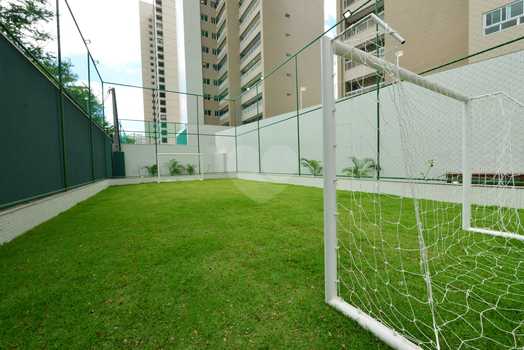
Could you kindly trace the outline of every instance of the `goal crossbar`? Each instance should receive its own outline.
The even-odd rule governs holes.
[[[334,40],[332,43],[335,54],[352,60],[365,65],[378,71],[388,72],[394,74],[398,74],[401,79],[435,92],[444,95],[462,102],[469,102],[470,98],[454,90],[431,81],[417,74],[365,52],[351,45],[344,43],[339,40]]]

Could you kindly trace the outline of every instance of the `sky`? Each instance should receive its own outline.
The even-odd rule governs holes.
[[[139,0],[68,0],[70,7],[87,42],[91,53],[98,66],[101,75],[106,82],[115,82],[136,85],[142,85],[141,74],[139,18]],[[61,0],[61,37],[63,58],[71,61],[80,80],[87,85],[88,81],[87,68],[87,52],[63,1]],[[120,119],[143,119],[143,112],[142,91],[138,89],[117,87],[117,92],[119,115]],[[336,23],[336,0],[325,0],[324,4],[325,24],[326,29]],[[106,92],[102,93],[100,81],[95,71],[91,68],[91,85],[96,95],[109,101],[107,93],[107,85],[105,88]],[[56,23],[50,23],[48,28],[51,33],[56,34]],[[56,53],[56,43],[52,43],[48,49]],[[106,103],[107,115],[111,114],[109,108],[110,103]]]

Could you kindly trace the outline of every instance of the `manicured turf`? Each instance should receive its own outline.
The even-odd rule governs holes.
[[[323,303],[322,192],[317,189],[229,180],[112,187],[0,248],[0,349],[25,348],[111,349],[116,348],[168,349],[173,348],[235,348],[374,349],[385,347],[360,327]]]
[[[196,348],[376,349],[385,347],[380,341],[324,303],[322,212],[322,193],[321,189],[233,180],[202,181],[112,187],[0,248],[0,348],[67,348],[84,349],[143,348],[147,349]],[[435,323],[441,349],[466,349],[521,348],[524,344],[524,243],[461,231],[460,205],[426,200],[417,202],[423,233],[419,235],[413,200],[393,196],[365,194],[360,192],[340,192],[338,214],[340,295],[347,301],[401,332],[425,348],[436,348]],[[473,210],[474,221],[486,226],[522,228],[524,218],[496,208],[482,207]],[[425,272],[426,267],[431,275],[432,304],[429,300]]]

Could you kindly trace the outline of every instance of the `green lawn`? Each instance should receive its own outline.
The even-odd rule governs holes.
[[[108,348],[184,348],[234,348],[374,349],[385,347],[359,326],[324,304],[323,282],[322,191],[314,189],[231,180],[137,185],[110,188],[0,248],[0,349],[21,348]]]
[[[228,348],[378,349],[386,347],[356,324],[324,304],[322,214],[322,193],[321,189],[233,180],[203,181],[112,187],[0,248],[0,348],[148,348]],[[460,231],[460,206],[423,200],[419,205],[432,281],[434,306],[441,348],[499,348],[524,346],[524,244]],[[422,343],[425,348],[435,347],[430,306],[420,262],[419,239],[416,228],[413,201],[397,197],[341,192],[339,196],[339,259],[340,293],[348,301]],[[494,210],[482,207],[483,219]]]

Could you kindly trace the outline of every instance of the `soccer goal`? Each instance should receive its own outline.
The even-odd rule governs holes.
[[[157,182],[160,183],[163,178],[170,178],[176,176],[188,176],[197,177],[201,180],[204,180],[205,172],[205,168],[203,165],[205,161],[205,154],[201,153],[177,152],[171,152],[167,153],[157,153]]]
[[[524,157],[524,108],[519,100],[502,91],[479,96],[469,96],[467,92],[416,74],[336,39],[321,38],[324,171],[325,300],[329,305],[356,321],[394,349],[515,349],[524,347],[524,229],[522,225]],[[382,146],[381,156],[393,159],[387,166],[395,168],[396,178],[359,179],[340,177],[346,145],[350,142],[342,131],[348,118],[358,117],[349,113],[336,113],[333,69],[334,55],[365,65],[384,75],[387,86],[381,89],[380,112],[383,137],[389,143]]]

